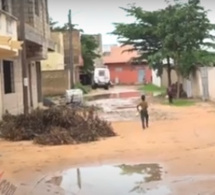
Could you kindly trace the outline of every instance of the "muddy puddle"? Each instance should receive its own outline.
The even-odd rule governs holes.
[[[126,92],[120,92],[116,93],[116,92],[112,93],[93,95],[91,100],[86,103],[91,106],[93,106],[92,105],[97,107],[100,108],[99,115],[100,117],[112,122],[117,121],[119,121],[140,120],[140,116],[137,112],[136,106],[137,104],[140,100],[141,93],[137,91],[130,91]],[[156,108],[155,110],[151,105],[149,106],[150,122],[155,121],[162,120],[175,120],[178,118],[177,117],[174,112],[166,112],[161,109]],[[151,96],[150,96],[146,98],[151,98]],[[151,102],[151,100],[148,101]]]
[[[110,93],[98,94],[94,94],[96,95],[86,97],[87,100],[90,101],[105,99],[109,99],[110,97],[110,99],[123,98],[129,98],[140,97],[141,95],[141,93],[137,91],[129,91],[127,92],[114,92]]]
[[[122,164],[124,165],[112,166],[107,166],[93,167],[73,169],[67,170],[62,172],[45,178],[41,183],[37,185],[37,190],[42,189],[46,191],[46,194],[79,195],[77,194],[84,195],[135,195],[139,194],[152,195],[167,195],[171,194],[171,190],[166,186],[158,182],[162,181],[162,168],[157,164],[148,164],[128,165]]]
[[[215,188],[214,184],[215,180],[215,175],[196,175],[172,176],[163,168],[158,164],[143,164],[129,165],[124,164],[120,165],[110,165],[95,167],[90,167],[74,168],[59,172],[43,177],[36,182],[34,186],[31,184],[20,185],[15,188],[16,192],[10,195],[84,195],[136,195],[140,194],[149,195],[215,195]]]

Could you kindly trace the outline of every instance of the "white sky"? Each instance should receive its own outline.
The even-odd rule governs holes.
[[[59,21],[59,24],[65,24],[68,20],[68,10],[71,9],[72,11],[72,19],[74,24],[78,24],[78,28],[83,29],[85,33],[92,34],[96,34],[101,33],[103,38],[103,44],[113,44],[117,43],[116,37],[112,35],[107,35],[107,33],[114,30],[112,23],[115,22],[131,22],[133,18],[126,17],[126,13],[118,8],[121,7],[126,7],[130,3],[137,3],[135,4],[144,8],[142,9],[149,10],[154,10],[163,8],[167,5],[164,0],[114,0],[111,1],[93,0],[49,0],[49,11],[50,17],[52,17],[55,21]],[[206,9],[210,9],[209,17],[211,22],[215,23],[215,1],[211,0],[201,0],[202,4]]]

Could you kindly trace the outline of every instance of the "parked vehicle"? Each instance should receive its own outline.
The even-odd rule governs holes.
[[[96,67],[94,70],[92,81],[92,88],[94,89],[99,88],[103,88],[107,90],[109,89],[110,85],[110,72],[108,68],[106,67]]]

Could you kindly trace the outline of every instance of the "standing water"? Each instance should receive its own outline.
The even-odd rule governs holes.
[[[84,195],[135,195],[139,194],[152,195],[167,195],[171,194],[169,189],[164,185],[160,185],[161,177],[161,167],[157,164],[141,164],[137,165],[130,165],[108,166],[94,167],[73,169],[67,170],[48,178],[43,182],[43,187],[45,183],[47,192],[52,192],[52,194],[77,195],[77,194]],[[53,192],[51,188],[58,186],[62,191],[57,191]],[[39,186],[36,187],[39,188]]]

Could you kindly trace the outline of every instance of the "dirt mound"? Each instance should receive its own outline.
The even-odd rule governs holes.
[[[103,137],[110,137],[116,135],[113,130],[111,124],[106,121],[101,119],[96,115],[94,107],[86,108],[82,109],[78,108],[73,108],[65,106],[56,106],[49,109],[44,110],[38,109],[27,115],[21,114],[16,116],[8,114],[4,115],[0,127],[1,137],[7,140],[15,141],[30,140],[34,140],[35,143],[46,145],[76,144],[78,143],[89,142],[98,140]]]

